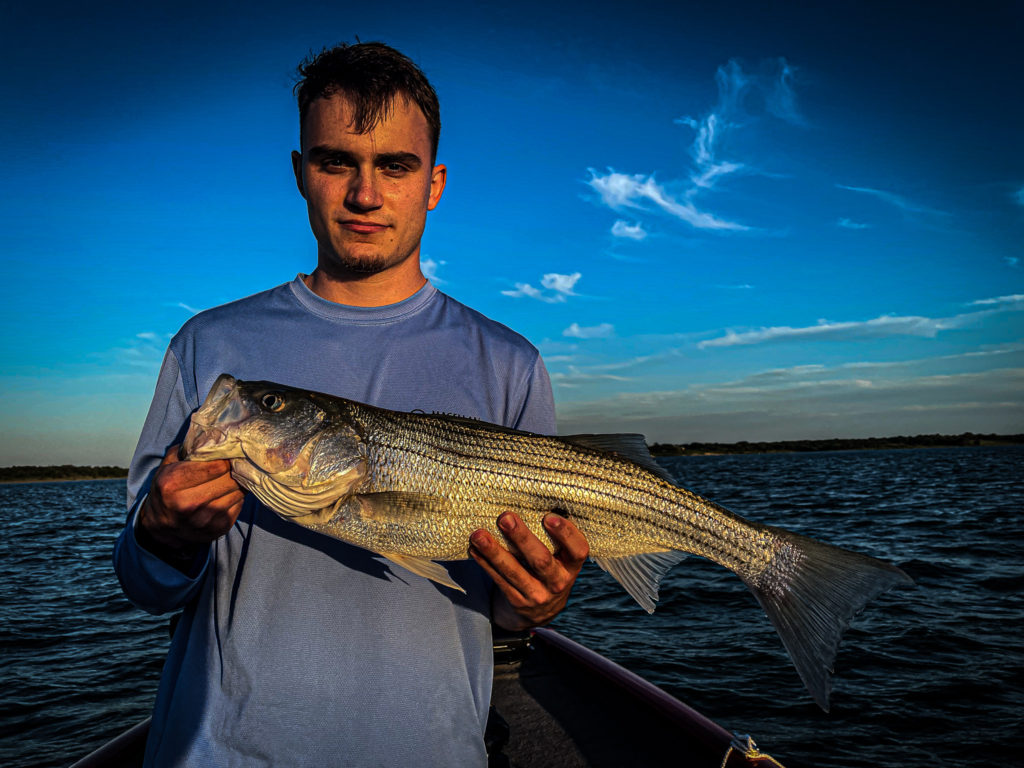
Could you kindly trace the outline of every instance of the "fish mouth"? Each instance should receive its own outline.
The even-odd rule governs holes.
[[[190,425],[182,446],[182,455],[188,459],[202,459],[229,458],[229,456],[222,456],[220,448],[227,448],[228,438],[224,431],[216,427],[200,423],[193,419]]]
[[[189,427],[182,445],[182,455],[190,459],[208,460],[222,458],[236,458],[242,456],[238,438],[229,436],[232,427],[250,417],[251,413],[239,396],[236,379],[228,374],[221,374],[215,382],[203,404],[192,414]]]

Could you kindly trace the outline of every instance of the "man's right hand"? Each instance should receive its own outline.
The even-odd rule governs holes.
[[[178,459],[178,448],[176,444],[169,449],[153,477],[149,493],[140,510],[136,530],[136,538],[141,546],[186,574],[192,575],[198,555],[212,542],[229,531],[241,511],[244,493],[230,474],[230,462],[226,460],[186,461]]]

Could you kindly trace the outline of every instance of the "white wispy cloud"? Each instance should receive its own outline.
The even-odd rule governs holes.
[[[900,335],[935,336],[939,331],[954,327],[945,321],[922,317],[906,317],[882,316],[868,321],[832,322],[821,320],[816,325],[800,327],[781,326],[767,327],[737,333],[729,329],[724,336],[700,342],[697,346],[701,349],[755,344],[783,340],[816,339],[843,339]]]
[[[830,365],[811,363],[756,371],[738,379],[704,385],[693,385],[687,392],[704,391],[703,387],[721,391],[743,389],[752,392],[762,388],[807,386],[816,382],[838,379],[855,379],[861,382],[876,381],[880,378],[905,377],[908,371],[922,372],[951,367],[963,371],[969,368],[999,366],[999,358],[1010,360],[1002,366],[1011,366],[1024,362],[1024,342],[1013,342],[955,353],[894,360],[857,360]],[[577,375],[571,378],[573,382],[601,381],[601,374],[615,374],[630,373],[630,380],[649,378],[653,370],[664,367],[671,359],[687,360],[686,347],[663,349],[657,353],[608,362],[586,363],[577,355],[563,355],[545,354],[545,362],[557,368],[562,364],[571,364]]]
[[[607,373],[585,371],[575,366],[569,365],[565,371],[551,372],[550,377],[553,384],[559,387],[575,387],[596,382],[626,382],[631,380],[630,378]]]
[[[649,441],[740,440],[874,436],[942,431],[1011,432],[1024,431],[1024,342],[1013,342],[980,349],[909,359],[805,364],[741,373],[735,377],[699,378],[687,385],[667,390],[650,387],[635,392],[619,385],[619,376],[630,381],[686,381],[685,374],[668,379],[651,377],[665,362],[663,356],[641,357],[618,364],[592,365],[574,361],[570,367],[556,366],[551,378],[558,391],[559,432],[645,432]],[[945,413],[962,413],[962,421],[946,421]],[[683,357],[687,369],[694,367]]]
[[[837,223],[838,226],[849,229],[860,230],[870,228],[869,224],[854,221],[848,218],[840,218]]]
[[[743,170],[745,165],[739,162],[719,159],[717,155],[722,136],[731,125],[726,119],[726,115],[734,110],[734,106],[720,106],[718,111],[713,111],[700,120],[689,117],[678,118],[675,122],[682,125],[687,125],[695,131],[695,137],[690,149],[690,153],[696,167],[690,178],[693,187],[690,192],[692,196],[697,190],[713,188],[716,179]]]
[[[925,206],[914,202],[900,195],[885,190],[836,184],[836,188],[872,196],[888,204],[910,213],[919,213],[946,216],[946,212]]]
[[[677,124],[688,125],[696,134],[690,148],[690,153],[696,167],[690,178],[693,187],[690,192],[691,196],[701,189],[711,189],[718,178],[743,170],[744,164],[736,161],[723,159],[719,156],[724,137],[735,125],[735,121],[742,108],[743,98],[752,83],[750,79],[734,59],[716,71],[719,99],[717,105],[702,118],[684,117],[676,120]]]
[[[795,69],[782,58],[771,62],[758,73],[746,72],[737,61],[731,60],[716,71],[718,102],[708,113],[699,118],[683,117],[674,121],[693,129],[694,137],[689,150],[693,165],[687,180],[662,186],[655,179],[655,174],[624,174],[609,168],[605,175],[590,168],[588,184],[600,194],[603,203],[614,210],[625,208],[646,210],[645,203],[651,203],[658,209],[698,229],[725,231],[750,230],[749,226],[723,219],[698,207],[696,200],[702,194],[712,189],[724,178],[743,172],[752,172],[746,163],[724,156],[725,138],[744,123],[752,102],[760,103],[762,111],[792,123],[802,124],[803,120],[797,107],[793,84]],[[666,188],[683,190],[678,194],[671,194]]]
[[[433,285],[441,285],[447,282],[438,276],[438,269],[442,266],[446,265],[447,261],[436,261],[430,257],[421,260],[421,269],[424,275]]]
[[[643,202],[648,201],[661,210],[699,229],[718,230],[746,230],[750,228],[741,224],[720,219],[711,214],[698,210],[691,200],[680,201],[666,191],[664,187],[656,182],[653,175],[647,176],[640,174],[628,175],[609,169],[607,175],[601,175],[593,169],[588,169],[591,175],[587,183],[600,194],[603,202],[614,210],[619,210],[624,207],[643,209]]]
[[[641,355],[624,359],[615,359],[605,362],[587,362],[590,358],[580,354],[569,355],[545,352],[543,356],[545,362],[548,366],[552,381],[560,385],[569,382],[574,386],[587,382],[614,381],[630,381],[645,374],[652,366],[678,356],[678,349],[664,349],[655,354]],[[547,340],[540,345],[543,348],[551,347],[554,342]]]
[[[515,298],[526,297],[533,298],[548,303],[561,303],[566,301],[566,297],[576,295],[573,289],[581,277],[581,273],[577,272],[570,274],[548,273],[542,276],[541,283],[544,290],[538,289],[527,283],[516,283],[514,289],[501,291],[502,295]]]
[[[984,371],[912,374],[886,378],[866,374],[849,377],[835,376],[835,371],[809,366],[780,372],[776,382],[757,374],[734,381],[710,382],[668,391],[623,392],[586,401],[564,402],[558,408],[559,433],[596,432],[643,432],[649,441],[668,442],[804,439],[823,437],[860,437],[966,431],[1011,433],[1024,429],[1021,393],[1024,389],[1024,369],[1017,367],[996,368]]]
[[[576,272],[568,275],[556,273],[550,273],[543,275],[541,282],[544,288],[548,289],[567,296],[576,295],[572,290],[581,277],[581,273]]]
[[[527,283],[516,283],[514,289],[501,291],[502,295],[516,298],[527,297],[554,302],[557,299],[551,298],[545,298],[540,290]]]
[[[193,307],[183,302],[169,302],[164,304],[164,306],[171,307],[179,308],[184,310],[191,315],[198,314],[201,310]]]
[[[972,301],[966,306],[998,306],[1007,309],[1013,309],[1024,308],[1024,294],[1009,295],[991,298]]]
[[[1023,344],[1009,344],[986,350],[891,361],[859,361],[828,365],[815,363],[758,371],[734,380],[695,386],[694,391],[722,393],[726,392],[759,393],[764,394],[781,389],[792,389],[824,386],[850,386],[858,388],[878,388],[901,386],[909,375],[918,381],[939,382],[954,376],[968,375],[972,376],[983,375],[983,372],[962,370],[955,373],[929,374],[924,371],[952,363],[965,364],[973,358],[991,358],[1010,355],[1019,357],[1024,348]],[[996,370],[1006,370],[997,366]]]
[[[623,238],[631,239],[639,241],[645,239],[648,234],[641,223],[631,224],[624,220],[615,220],[611,231],[613,236]]]
[[[574,322],[562,332],[563,336],[582,339],[609,338],[614,335],[614,325],[607,323],[602,323],[595,326],[583,327]]]
[[[943,318],[885,315],[865,321],[831,322],[823,319],[814,325],[798,327],[784,326],[765,327],[739,332],[728,330],[723,336],[699,342],[697,346],[701,349],[747,345],[778,341],[801,340],[846,340],[860,338],[875,338],[905,335],[924,337],[934,337],[942,331],[966,327],[980,321],[983,317],[999,312],[1024,310],[1024,295],[1009,295],[970,302],[967,306],[981,306],[987,309]]]
[[[759,99],[768,113],[785,121],[796,124],[805,123],[797,107],[793,83],[796,71],[784,58],[763,62],[759,72],[748,72],[734,59],[716,70],[718,101],[715,107],[702,118],[684,117],[675,121],[679,124],[687,125],[696,132],[690,151],[696,168],[689,178],[693,186],[691,195],[699,189],[711,189],[719,178],[742,171],[750,171],[746,163],[722,157],[723,148],[729,133],[741,126],[750,112],[750,102]]]
[[[1014,355],[1024,352],[1024,343],[1018,343],[1014,342],[990,347],[949,354],[890,361],[855,361],[836,365],[833,370],[862,369],[871,369],[878,370],[919,366],[936,362],[965,361],[975,358],[988,358],[1005,355]]]
[[[798,108],[795,91],[793,85],[798,76],[798,70],[783,58],[778,58],[775,63],[777,74],[773,76],[769,75],[766,93],[766,106],[769,112],[777,117],[793,124],[804,125],[806,121]]]

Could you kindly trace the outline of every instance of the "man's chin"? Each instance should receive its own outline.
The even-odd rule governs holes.
[[[328,271],[351,276],[363,277],[378,274],[403,262],[403,259],[377,253],[348,253],[333,253],[327,265]]]
[[[332,253],[331,262],[339,268],[345,271],[360,274],[376,274],[386,269],[397,260],[385,255],[367,248],[365,251],[353,250]]]
[[[389,264],[384,260],[347,260],[340,263],[340,265],[345,271],[359,275],[369,276],[370,275],[378,274],[388,268]]]

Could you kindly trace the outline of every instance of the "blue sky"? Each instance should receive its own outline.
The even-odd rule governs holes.
[[[652,441],[797,439],[947,432],[1024,432],[1024,149],[1022,5],[976,2],[955,12],[909,2],[536,4],[495,9],[389,3],[385,12],[298,1],[273,12],[252,4],[56,6],[3,12],[0,242],[3,255],[1,465],[25,463],[127,463],[148,405],[160,359],[171,335],[194,312],[289,280],[315,265],[315,246],[291,174],[288,152],[298,143],[293,68],[308,51],[342,41],[383,39],[421,64],[440,94],[443,124],[439,160],[449,167],[445,196],[428,220],[423,266],[442,290],[523,333],[540,348],[552,375],[561,431],[641,431]]]

